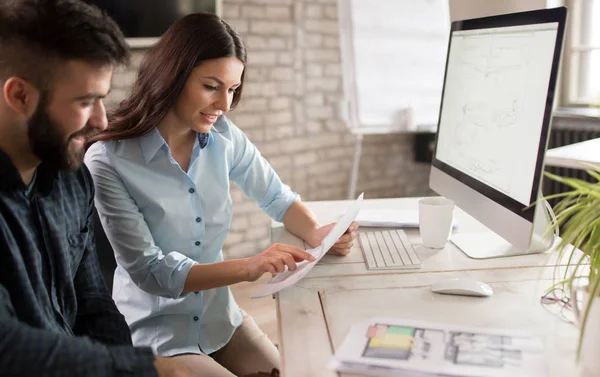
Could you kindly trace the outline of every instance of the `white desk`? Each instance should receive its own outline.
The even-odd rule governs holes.
[[[573,376],[574,360],[578,330],[547,310],[539,303],[543,291],[551,285],[556,259],[555,253],[535,254],[526,256],[481,260],[470,259],[450,243],[444,250],[431,250],[419,246],[420,240],[417,230],[408,230],[408,234],[422,261],[423,269],[404,271],[370,271],[366,269],[360,247],[356,245],[348,257],[327,256],[300,282],[276,295],[283,377],[310,376],[326,377],[339,375],[327,368],[327,361],[341,343],[352,324],[362,319],[375,316],[385,316],[469,325],[529,330],[547,337],[547,356],[550,377]],[[439,279],[466,275],[487,282],[493,287],[495,294],[488,298],[477,298],[435,295],[428,288]],[[334,221],[347,206],[348,202],[307,202],[322,223]],[[417,207],[417,198],[366,200],[363,204],[364,209],[411,209]],[[456,216],[459,223],[459,231],[473,231],[482,226],[465,213],[457,209]],[[302,245],[299,240],[274,223],[273,234],[274,241]]]
[[[545,164],[548,166],[564,167],[569,168],[580,169],[584,170],[588,168],[580,163],[583,162],[600,166],[600,138],[599,138],[568,145],[561,147],[551,149],[546,152],[545,159]]]

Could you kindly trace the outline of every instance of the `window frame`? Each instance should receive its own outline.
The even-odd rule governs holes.
[[[580,69],[581,52],[596,51],[600,51],[600,45],[586,45],[580,44],[581,39],[581,8],[585,2],[591,2],[599,0],[565,0],[565,4],[569,10],[568,14],[567,31],[562,59],[563,67],[561,76],[562,82],[562,89],[560,99],[560,105],[564,107],[583,107],[598,106],[598,100],[594,101],[594,98],[579,97],[577,94],[579,91],[579,83],[582,79]]]

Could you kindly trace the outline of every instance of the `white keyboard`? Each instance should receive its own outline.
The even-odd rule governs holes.
[[[361,232],[360,231],[358,236],[368,269],[373,270],[412,269],[421,269],[421,262],[408,238],[403,230],[399,229],[386,230]]]

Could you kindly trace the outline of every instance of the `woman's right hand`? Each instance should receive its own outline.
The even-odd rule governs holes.
[[[285,265],[291,271],[296,270],[296,262],[307,260],[311,262],[315,260],[312,255],[301,249],[293,246],[276,243],[257,255],[247,259],[247,277],[248,281],[254,281],[261,277],[264,273],[269,272],[273,275],[285,271]]]

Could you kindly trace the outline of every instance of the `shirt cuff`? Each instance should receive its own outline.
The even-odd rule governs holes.
[[[159,377],[154,366],[154,357],[151,348],[143,347],[119,346],[108,347],[108,350],[113,362],[114,375],[117,376],[133,376],[132,375],[144,377]]]

